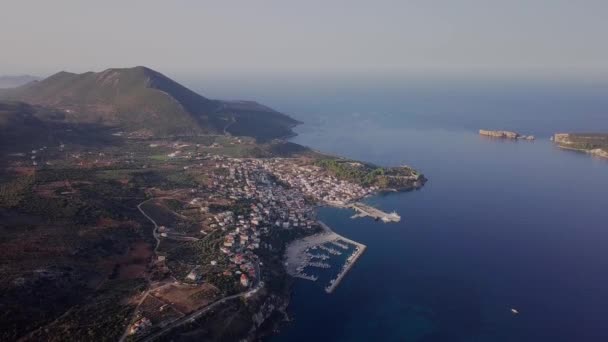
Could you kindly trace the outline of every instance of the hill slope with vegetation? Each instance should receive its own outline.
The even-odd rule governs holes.
[[[407,166],[393,167],[381,167],[371,164],[346,159],[327,157],[321,157],[314,164],[329,171],[332,175],[338,179],[352,182],[366,186],[374,186],[384,190],[409,190],[421,187],[426,181],[424,175],[413,169]]]
[[[67,143],[92,146],[97,144],[106,145],[114,145],[119,141],[118,137],[112,136],[108,128],[97,124],[80,124],[40,119],[57,115],[56,110],[14,101],[0,101],[0,153],[8,153],[25,152],[43,146],[57,145]],[[0,158],[0,166],[5,159]]]
[[[114,127],[146,136],[192,135],[201,134],[230,134],[255,137],[261,140],[267,140],[292,134],[291,128],[299,122],[286,115],[254,102],[240,101],[232,102],[208,99],[185,87],[158,72],[148,68],[139,66],[134,68],[108,69],[102,72],[88,72],[80,74],[60,72],[40,81],[32,82],[18,88],[3,90],[1,94],[3,98],[59,109],[53,116],[43,118],[75,123],[97,124]]]

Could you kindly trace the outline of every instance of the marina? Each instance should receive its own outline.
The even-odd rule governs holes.
[[[294,242],[288,246],[285,264],[288,273],[295,277],[315,282],[319,280],[322,282],[329,281],[324,288],[326,293],[332,293],[338,286],[345,276],[365,250],[366,246],[355,241],[346,238],[335,233],[326,225],[322,222],[318,222],[323,229],[323,233],[316,234]],[[327,252],[328,254],[318,252],[319,250]]]

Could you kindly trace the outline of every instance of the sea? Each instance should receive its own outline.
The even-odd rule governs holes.
[[[353,212],[345,209],[319,208],[318,217],[340,234],[367,245],[367,249],[332,294],[324,292],[325,283],[296,280],[289,310],[293,320],[285,324],[271,342],[299,341],[608,341],[608,161],[579,152],[560,150],[549,139],[554,132],[608,132],[608,83],[597,79],[575,78],[492,77],[488,78],[392,75],[340,75],[213,78],[190,81],[193,88],[211,97],[254,99],[303,121],[292,141],[321,151],[386,166],[409,165],[421,171],[430,180],[418,191],[385,194],[368,198],[364,201],[386,211],[396,211],[403,219],[398,223],[381,223],[368,218],[351,219]],[[532,142],[489,139],[477,135],[478,128],[514,130],[537,138]]]

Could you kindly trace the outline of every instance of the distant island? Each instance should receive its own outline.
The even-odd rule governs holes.
[[[35,76],[27,75],[0,75],[0,88],[12,88],[21,86],[31,82],[41,79]]]
[[[604,133],[556,133],[552,138],[555,144],[561,148],[586,152],[592,155],[604,158],[608,158],[608,134]]]
[[[488,130],[480,129],[479,132],[480,135],[494,138],[511,139],[515,139],[528,140],[530,141],[535,139],[536,138],[532,135],[522,135],[516,132],[500,130]]]

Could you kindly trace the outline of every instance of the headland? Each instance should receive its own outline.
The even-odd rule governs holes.
[[[579,151],[587,153],[591,155],[603,158],[608,158],[608,134],[602,133],[556,133],[552,138],[555,144],[560,148]]]

